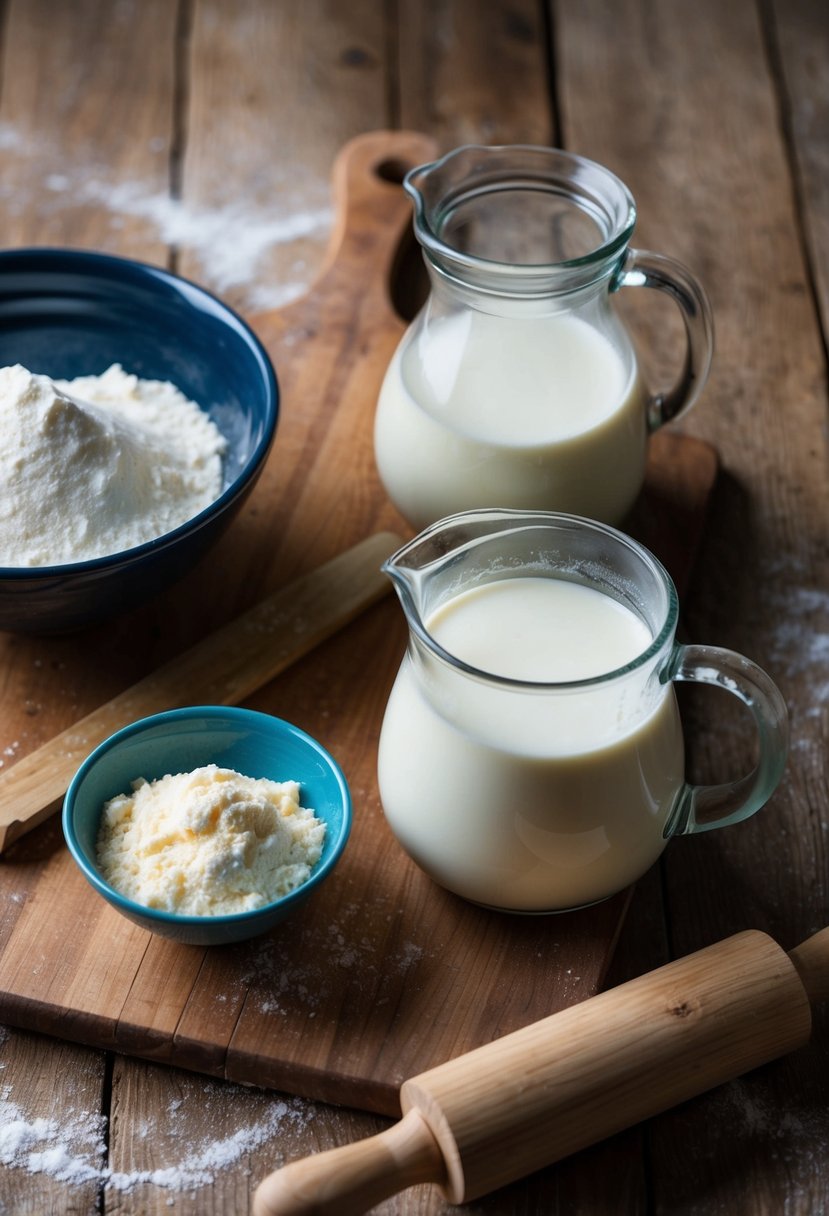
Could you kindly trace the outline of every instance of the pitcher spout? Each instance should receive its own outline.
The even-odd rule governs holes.
[[[391,581],[410,627],[422,625],[422,578],[416,554],[411,553],[417,542],[411,542],[397,551],[382,564],[381,570]]]
[[[429,526],[387,559],[380,569],[391,579],[410,626],[422,635],[426,633],[424,622],[440,604],[468,587],[491,579],[493,566],[492,545],[509,538],[512,546],[531,555],[536,552],[540,527],[557,518],[565,529],[574,517],[494,508],[486,510],[472,510],[451,515]]]

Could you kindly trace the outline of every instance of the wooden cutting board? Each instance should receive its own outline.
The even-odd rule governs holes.
[[[399,1112],[397,1089],[404,1078],[593,994],[600,985],[624,916],[627,894],[580,913],[538,918],[511,917],[477,909],[434,886],[403,854],[385,826],[374,780],[376,745],[385,701],[405,645],[405,623],[391,595],[248,700],[248,704],[289,718],[315,735],[341,760],[353,792],[356,819],[350,843],[335,875],[293,919],[269,935],[241,946],[210,949],[180,946],[148,934],[117,915],[88,888],[67,855],[56,819],[18,841],[0,860],[0,1021],[225,1077],[391,1114]],[[325,270],[308,296],[279,311],[252,319],[275,362],[282,392],[282,413],[272,457],[248,508],[212,557],[142,616],[72,641],[73,654],[131,679],[158,664],[159,636],[178,646],[184,635],[183,621],[201,619],[208,603],[218,624],[262,594],[381,528],[411,534],[385,498],[374,469],[370,430],[380,380],[405,325],[390,299],[414,309],[409,204],[399,184],[404,170],[433,156],[432,142],[414,133],[380,133],[360,137],[344,148],[333,173],[338,220]],[[682,591],[687,585],[716,471],[716,456],[708,446],[677,434],[659,434],[653,441],[646,486],[628,527],[663,558]],[[51,717],[59,730],[80,715],[64,695],[67,642],[47,639],[33,662],[53,665]]]

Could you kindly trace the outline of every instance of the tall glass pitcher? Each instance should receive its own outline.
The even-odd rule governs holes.
[[[411,171],[403,182],[415,203],[414,230],[423,250],[432,289],[428,301],[403,338],[383,382],[375,421],[375,452],[381,480],[400,511],[417,529],[457,511],[478,507],[560,510],[615,523],[622,519],[642,487],[648,434],[688,409],[698,397],[710,366],[714,338],[710,310],[703,291],[692,275],[672,258],[628,248],[636,217],[634,200],[622,181],[602,166],[563,151],[531,146],[491,147],[468,146]],[[688,339],[683,373],[671,391],[655,395],[644,385],[630,336],[611,304],[611,296],[623,286],[656,287],[679,305]]]
[[[677,595],[667,572],[647,550],[624,534],[595,521],[554,513],[472,511],[448,518],[428,529],[395,554],[384,567],[394,582],[409,624],[409,644],[384,715],[378,754],[379,790],[387,822],[404,849],[436,882],[477,903],[523,912],[563,910],[602,900],[637,879],[658,858],[670,837],[730,825],[756,812],[771,795],[782,774],[787,748],[787,709],[768,675],[745,657],[717,647],[676,644]],[[751,710],[759,741],[757,766],[740,780],[715,786],[692,786],[685,782],[683,735],[672,683],[684,679],[714,684],[738,696]]]

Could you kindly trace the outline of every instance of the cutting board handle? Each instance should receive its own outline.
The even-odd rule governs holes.
[[[309,296],[319,300],[329,310],[349,309],[348,315],[337,318],[345,325],[352,324],[355,298],[355,274],[359,275],[357,298],[373,295],[394,326],[402,328],[402,322],[391,301],[390,285],[403,235],[412,220],[412,204],[401,185],[406,172],[436,157],[438,147],[433,139],[416,131],[378,130],[359,135],[347,142],[337,155],[331,172],[335,222],[321,269],[305,295],[283,307],[250,318],[255,330],[267,333],[271,322],[284,326],[307,318]]]

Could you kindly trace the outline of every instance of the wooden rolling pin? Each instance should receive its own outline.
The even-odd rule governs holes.
[[[388,592],[391,585],[379,567],[403,541],[393,533],[377,533],[277,591],[20,760],[0,775],[0,852],[56,810],[75,771],[85,756],[111,733],[137,719],[153,713],[190,704],[234,704],[248,696]]]
[[[829,999],[829,927],[788,954],[769,937],[758,931],[746,931],[549,1017],[406,1081],[401,1088],[402,1120],[388,1130],[362,1142],[327,1151],[289,1165],[264,1179],[254,1197],[253,1216],[299,1216],[305,1214],[355,1216],[411,1184],[437,1183],[452,1204],[472,1200],[807,1043],[811,1029],[811,1003]]]

